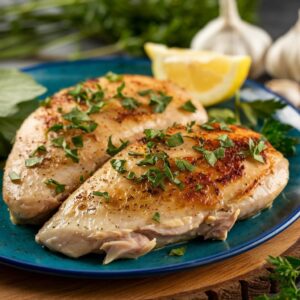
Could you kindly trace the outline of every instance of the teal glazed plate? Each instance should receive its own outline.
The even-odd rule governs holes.
[[[298,147],[296,156],[290,158],[290,179],[288,185],[275,201],[271,209],[265,210],[253,218],[238,222],[230,232],[226,241],[204,241],[200,238],[186,243],[186,252],[184,256],[176,257],[167,255],[174,246],[173,245],[154,251],[136,260],[120,260],[104,266],[100,255],[90,255],[77,259],[72,259],[57,253],[53,253],[35,243],[34,238],[38,228],[27,226],[16,226],[10,222],[7,208],[2,199],[0,201],[1,220],[0,227],[0,263],[32,271],[65,276],[96,278],[117,278],[146,276],[166,273],[203,265],[226,259],[235,255],[240,254],[261,244],[285,229],[300,217],[300,147]],[[48,95],[86,79],[100,76],[110,71],[117,73],[125,73],[151,75],[150,64],[148,60],[119,57],[110,57],[110,58],[43,64],[23,69],[27,73],[31,75],[41,84],[48,88]],[[242,101],[250,101],[256,99],[280,98],[255,82],[247,81],[241,91]],[[298,129],[293,132],[294,136],[300,138],[300,115],[296,108],[287,105],[278,116],[283,121],[291,124]],[[2,171],[0,177],[2,188]]]

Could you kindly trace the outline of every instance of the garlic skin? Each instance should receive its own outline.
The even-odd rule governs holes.
[[[261,75],[265,71],[264,62],[266,53],[272,42],[271,37],[265,31],[242,20],[238,13],[236,2],[235,0],[220,0],[220,16],[216,19],[211,21],[201,30],[195,35],[191,43],[191,48],[198,50],[210,50],[231,55],[250,55],[252,62],[250,73],[250,77],[255,78]]]
[[[279,78],[293,79],[294,80],[300,82],[300,9],[297,23],[284,35],[277,40],[269,50],[267,54],[266,63],[266,68],[268,73],[274,77]]]
[[[300,107],[300,84],[294,81],[286,79],[274,79],[267,82],[266,85],[269,89],[280,95],[284,97],[289,101],[296,107]]]

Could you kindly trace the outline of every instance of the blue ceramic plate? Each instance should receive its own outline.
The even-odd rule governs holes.
[[[0,202],[1,221],[0,226],[0,261],[9,265],[29,270],[59,275],[96,278],[115,278],[135,276],[145,276],[164,273],[202,265],[222,260],[241,253],[259,245],[277,234],[286,228],[300,216],[300,156],[295,156],[290,159],[290,180],[288,185],[275,202],[272,209],[266,210],[254,218],[238,222],[231,231],[226,241],[210,241],[194,240],[187,243],[187,250],[185,255],[181,257],[169,257],[168,253],[173,246],[154,251],[136,260],[120,260],[105,266],[101,264],[102,258],[97,255],[91,255],[76,260],[48,251],[35,243],[33,238],[38,228],[11,225],[7,209],[2,200]],[[110,70],[117,73],[151,74],[149,61],[124,58],[108,58],[108,59],[53,63],[40,65],[28,68],[24,70],[34,77],[37,81],[48,88],[48,94],[52,94],[62,88],[70,86],[85,79],[103,75]],[[254,82],[247,81],[242,92],[242,99],[250,101],[256,98],[264,99],[278,97]],[[289,106],[278,116],[286,121],[293,122],[295,126],[300,127],[300,116],[296,109]],[[300,133],[296,129],[294,135],[300,137]]]

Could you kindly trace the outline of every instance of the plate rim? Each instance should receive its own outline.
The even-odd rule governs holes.
[[[107,278],[111,279],[115,278],[123,278],[150,276],[174,272],[221,261],[250,250],[267,241],[286,229],[300,217],[300,207],[298,207],[281,222],[267,231],[259,235],[255,238],[239,246],[232,248],[230,252],[212,255],[205,258],[199,258],[184,262],[173,263],[167,266],[163,266],[147,268],[138,268],[127,270],[96,270],[98,271],[88,270],[68,269],[45,266],[20,260],[21,259],[13,259],[6,256],[0,256],[0,263],[10,266],[25,270],[30,271],[59,276],[75,277],[80,278]],[[46,62],[20,68],[21,71],[28,72],[40,69],[45,69],[56,66],[74,64],[82,64],[95,61],[99,63],[106,62],[118,61],[121,63],[129,63],[127,62],[138,64],[151,62],[147,59],[143,58],[137,58],[126,56],[110,56],[106,57],[94,58],[86,59],[82,59],[74,61],[68,61]],[[272,91],[259,82],[247,79],[245,82],[248,86],[256,87],[266,91],[280,99],[300,114],[300,109],[296,107],[283,97]]]

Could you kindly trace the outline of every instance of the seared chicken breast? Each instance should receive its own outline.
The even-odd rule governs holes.
[[[71,257],[78,257],[93,252],[97,253],[106,252],[105,264],[119,258],[136,258],[157,247],[202,236],[206,239],[226,239],[228,232],[238,219],[247,218],[272,205],[273,201],[287,184],[289,173],[287,160],[257,133],[241,127],[219,123],[208,123],[201,125],[193,122],[186,126],[176,125],[164,131],[154,130],[145,130],[145,136],[124,149],[104,165],[65,201],[58,211],[41,229],[36,237],[36,241],[54,251],[60,252]]]
[[[129,75],[119,76],[115,74],[109,74],[108,76],[87,81],[72,88],[66,89],[54,95],[26,119],[17,134],[15,143],[6,164],[3,185],[3,197],[9,208],[12,221],[16,223],[26,223],[37,224],[43,221],[83,182],[106,161],[141,134],[145,128],[156,128],[167,127],[176,122],[186,123],[196,119],[200,122],[205,122],[207,118],[206,112],[198,101],[191,102],[190,95],[180,88],[170,82],[157,80],[150,77],[135,75]]]

